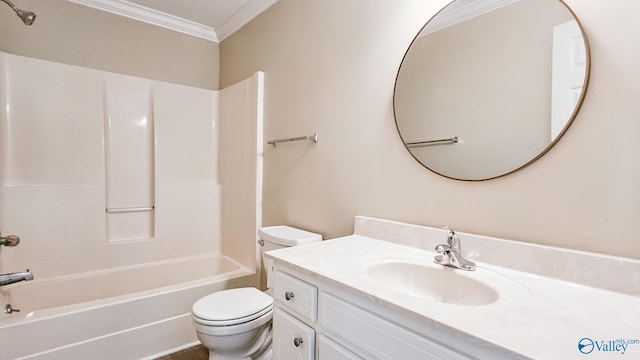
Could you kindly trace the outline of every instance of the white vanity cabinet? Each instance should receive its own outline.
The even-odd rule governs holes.
[[[597,277],[598,271],[582,274],[590,267],[547,269],[535,260],[548,255],[550,263],[569,259],[572,264],[598,264],[600,271],[616,269],[611,275],[638,274],[638,262],[634,260],[534,246],[469,234],[464,237],[494,262],[479,262],[476,271],[464,271],[434,264],[435,253],[430,251],[447,236],[441,230],[377,219],[357,217],[353,235],[310,244],[266,252],[264,256],[273,262],[277,278],[270,277],[277,311],[288,314],[287,320],[277,315],[274,326],[276,336],[287,339],[284,343],[291,344],[296,337],[308,336],[302,344],[313,345],[308,357],[320,360],[366,359],[371,360],[454,359],[492,360],[569,359],[584,357],[582,344],[585,336],[596,336],[612,329],[631,338],[640,332],[640,325],[629,318],[630,313],[640,313],[640,302],[629,282],[609,285],[606,279]],[[629,346],[624,355],[639,358],[640,346]],[[505,251],[518,256],[518,270],[511,269],[514,257],[504,260]],[[276,359],[290,360],[302,357],[286,355],[278,357],[279,350],[275,350]],[[609,355],[594,346],[592,357]],[[579,286],[569,282],[580,270]],[[592,280],[598,288],[583,285]],[[286,301],[286,292],[295,295]]]
[[[290,268],[279,266],[276,261],[273,291],[274,300],[273,340],[274,360],[308,359],[331,360],[383,359],[424,360],[444,359],[449,360],[458,360],[474,358],[457,352],[448,347],[428,338],[425,334],[406,327],[404,315],[398,314],[368,299],[335,288],[321,281]]]

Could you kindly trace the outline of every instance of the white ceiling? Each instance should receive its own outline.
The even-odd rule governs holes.
[[[69,1],[127,17],[216,42],[222,41],[279,0],[69,0]]]

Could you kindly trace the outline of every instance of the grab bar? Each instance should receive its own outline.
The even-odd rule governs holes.
[[[318,140],[318,135],[316,132],[315,134],[308,136],[296,137],[292,138],[280,139],[276,139],[268,141],[267,144],[272,145],[276,147],[278,143],[306,140],[310,140],[317,144]]]
[[[405,142],[405,146],[409,147],[428,146],[433,145],[448,144],[459,143],[459,139],[456,135],[455,137],[443,139],[433,140],[419,141],[409,142]]]
[[[107,208],[106,211],[108,213],[119,213],[134,212],[138,212],[154,210],[155,206],[150,206],[152,207],[141,207],[121,208]]]

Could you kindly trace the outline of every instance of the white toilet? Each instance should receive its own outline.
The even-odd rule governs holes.
[[[273,297],[255,288],[236,288],[217,292],[206,296],[196,301],[192,308],[192,316],[197,336],[201,343],[209,349],[209,360],[242,359],[255,359],[266,360],[272,358],[271,343],[272,338],[271,329],[271,324],[273,312]],[[321,241],[321,235],[286,226],[272,226],[259,229],[261,253],[268,251],[286,247],[303,245]],[[271,262],[263,258],[264,266],[267,276],[267,287],[270,288],[270,275],[272,266]]]

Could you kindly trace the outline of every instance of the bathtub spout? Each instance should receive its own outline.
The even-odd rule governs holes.
[[[1,274],[0,277],[0,286],[3,286],[11,284],[22,281],[26,281],[33,280],[34,278],[31,272],[27,269],[27,271],[23,272],[14,273],[6,274]]]

